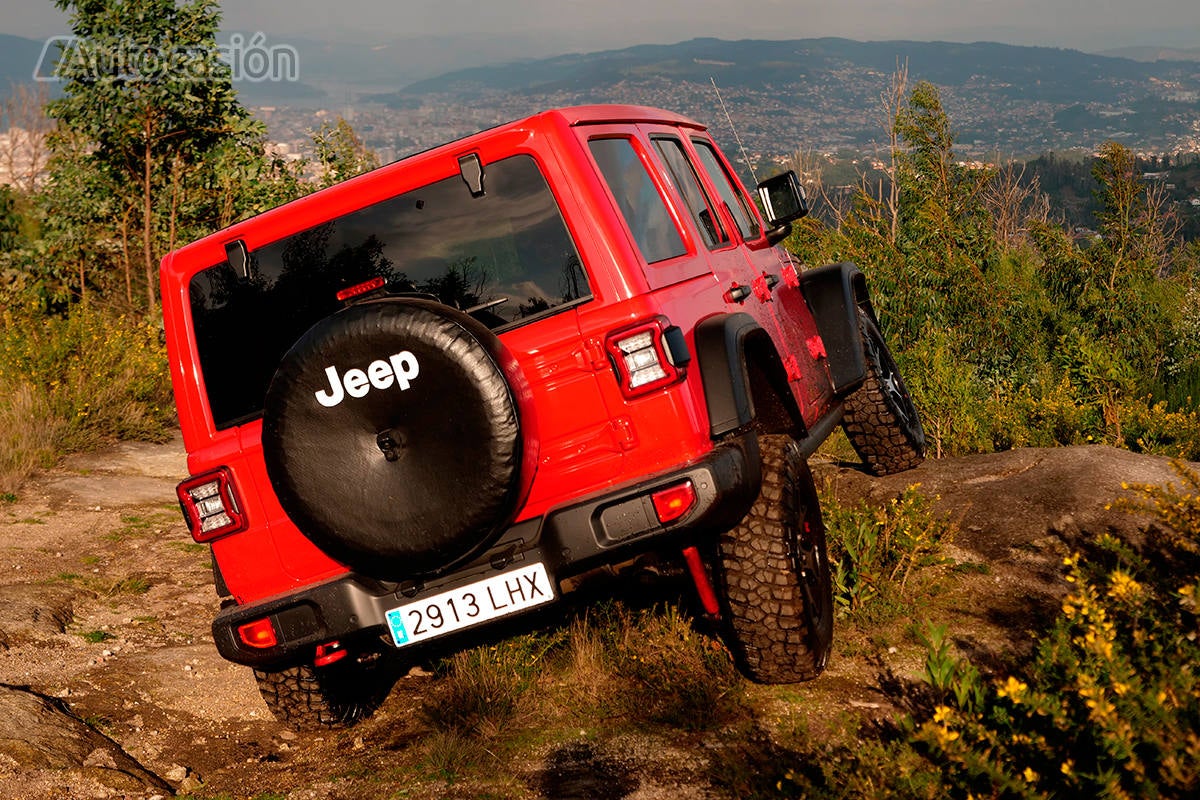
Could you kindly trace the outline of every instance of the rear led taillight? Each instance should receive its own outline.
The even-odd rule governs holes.
[[[241,625],[237,629],[240,640],[248,646],[258,649],[264,649],[275,647],[278,643],[278,638],[270,618],[264,618],[259,620]]]
[[[616,365],[622,391],[629,396],[636,396],[674,383],[684,378],[684,369],[690,358],[681,330],[660,317],[611,334],[607,338],[607,349]]]
[[[681,484],[651,493],[651,499],[659,522],[664,524],[678,519],[684,516],[696,504],[696,495],[693,483],[689,480]]]
[[[239,505],[233,486],[231,473],[225,467],[214,472],[188,479],[177,487],[177,494],[193,539],[198,542],[208,542],[220,537],[243,530],[247,527],[247,520]]]

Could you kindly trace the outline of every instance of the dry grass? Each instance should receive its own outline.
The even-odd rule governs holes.
[[[67,426],[65,421],[53,413],[43,393],[37,392],[27,384],[4,382],[0,385],[0,493],[9,494],[15,493],[25,479],[35,470],[49,465],[56,457]]]

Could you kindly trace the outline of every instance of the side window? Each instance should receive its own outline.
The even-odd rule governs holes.
[[[715,205],[705,192],[685,151],[681,142],[675,138],[654,138],[655,146],[666,165],[696,224],[708,249],[712,250],[730,242],[729,236],[722,227]]]
[[[735,183],[722,164],[711,144],[703,140],[693,140],[702,165],[708,173],[722,200],[733,217],[743,238],[748,241],[758,238],[761,233],[761,228],[743,193],[735,188]]]
[[[604,138],[590,140],[589,148],[623,215],[637,245],[649,264],[686,254],[686,248],[662,198],[629,140],[622,138]]]

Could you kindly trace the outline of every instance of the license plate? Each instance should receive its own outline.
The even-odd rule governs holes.
[[[387,612],[386,616],[393,642],[400,647],[447,634],[470,626],[532,608],[555,600],[554,593],[544,564],[534,563],[527,566],[400,606]]]

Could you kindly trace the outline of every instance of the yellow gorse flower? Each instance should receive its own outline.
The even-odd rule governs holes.
[[[1110,585],[1107,595],[1112,598],[1118,600],[1129,600],[1136,599],[1142,593],[1142,585],[1125,572],[1121,570],[1115,570],[1110,577]]]
[[[1028,688],[1027,684],[1011,676],[1006,681],[997,691],[998,696],[1002,698],[1007,697],[1015,704],[1019,704]]]

